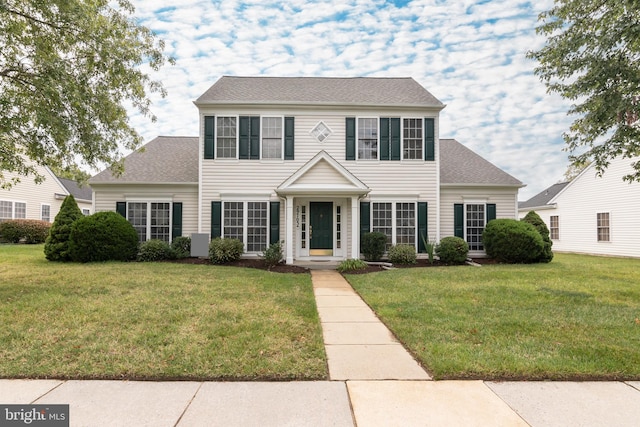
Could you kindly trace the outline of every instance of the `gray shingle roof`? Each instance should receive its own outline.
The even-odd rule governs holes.
[[[441,184],[458,184],[479,185],[502,186],[523,186],[523,183],[506,172],[491,163],[454,139],[440,139]]]
[[[303,77],[245,77],[223,76],[194,102],[198,105],[205,104],[228,104],[241,103],[264,104],[274,103],[283,104],[348,105],[375,105],[388,106],[393,105],[431,107],[442,109],[445,105],[412,78],[381,78],[369,77],[347,78]]]
[[[144,145],[144,151],[136,151],[127,156],[124,161],[125,169],[124,173],[118,178],[114,177],[110,170],[106,169],[96,175],[89,180],[89,184],[112,183],[198,183],[198,137],[181,137],[159,136]]]
[[[87,184],[80,186],[76,181],[58,177],[57,178],[72,196],[73,195],[76,200],[92,200],[92,190]]]
[[[525,209],[545,206],[561,191],[570,183],[568,182],[562,182],[560,183],[556,183],[524,202],[519,202],[518,206],[520,210],[521,209]]]

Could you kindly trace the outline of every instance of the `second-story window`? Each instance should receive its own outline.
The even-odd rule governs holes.
[[[283,135],[282,118],[278,117],[262,117],[262,158],[269,159],[281,159],[282,155]]]
[[[216,136],[217,134],[216,143],[216,158],[230,158],[234,159],[237,157],[236,150],[236,136],[237,132],[236,127],[236,117],[217,117]]]
[[[375,118],[358,118],[358,159],[378,159],[378,120]]]
[[[403,145],[404,159],[422,159],[423,133],[422,131],[423,127],[423,123],[422,119],[412,118],[405,118],[403,121]]]

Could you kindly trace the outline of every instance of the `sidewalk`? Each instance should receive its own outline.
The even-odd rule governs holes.
[[[342,277],[335,271],[311,271],[327,351],[330,381],[304,382],[177,382],[0,380],[0,404],[70,404],[70,426],[423,426],[614,426],[636,426],[640,417],[640,382],[522,382],[432,381],[427,373],[397,341]]]

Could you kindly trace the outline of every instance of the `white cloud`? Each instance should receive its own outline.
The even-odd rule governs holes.
[[[552,0],[531,1],[508,0],[413,0],[405,7],[397,8],[391,2],[363,0],[330,1],[296,0],[288,1],[190,0],[178,2],[165,0],[148,1],[133,0],[139,22],[158,33],[165,40],[168,54],[176,58],[176,66],[166,66],[152,77],[163,82],[169,93],[166,99],[155,97],[152,109],[159,121],[152,123],[134,112],[130,120],[147,141],[158,135],[197,135],[197,111],[192,102],[223,75],[340,76],[411,76],[447,105],[441,116],[441,137],[453,137],[529,185],[521,193],[521,199],[526,199],[559,179],[565,171],[567,153],[563,152],[562,132],[568,128],[570,122],[565,113],[569,105],[557,97],[548,95],[544,86],[533,73],[534,62],[526,58],[526,51],[540,47],[545,40],[534,33],[538,14],[554,5]]]

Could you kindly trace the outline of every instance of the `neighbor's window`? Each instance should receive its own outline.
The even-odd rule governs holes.
[[[17,219],[25,219],[26,217],[26,203],[20,202],[15,202],[15,207],[14,218]]]
[[[0,201],[0,221],[9,220],[13,218],[13,202],[7,201]]]
[[[216,135],[217,135],[216,153],[218,158],[229,158],[236,159],[236,117],[217,117]]]
[[[50,209],[51,209],[50,205],[46,204],[42,204],[41,207],[41,220],[45,221],[50,222]]]
[[[378,120],[375,118],[358,118],[358,159],[378,159]]]
[[[90,209],[83,208],[82,210],[82,214],[86,216],[90,215],[91,214]]]
[[[597,213],[597,240],[606,242],[610,241],[610,220],[609,213]]]
[[[550,216],[550,238],[553,240],[559,240],[559,217],[557,216]]]
[[[278,117],[262,117],[262,158],[269,159],[282,159],[282,147],[283,135],[282,118]]]
[[[482,241],[482,234],[484,230],[486,222],[485,215],[485,204],[466,204],[466,240],[469,246],[469,251],[481,251],[484,249]]]
[[[403,143],[404,159],[422,159],[423,145],[423,119],[405,118],[403,121]]]

